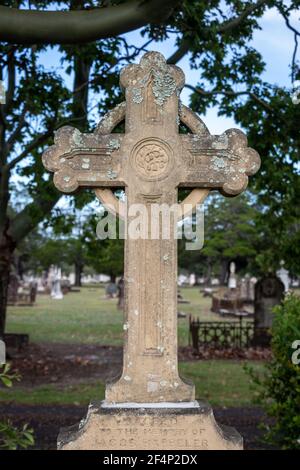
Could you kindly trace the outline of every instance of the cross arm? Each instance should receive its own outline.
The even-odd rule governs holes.
[[[61,192],[70,193],[76,190],[80,187],[117,187],[124,186],[122,171],[120,152],[120,148],[123,138],[123,134],[112,134],[102,135],[98,133],[85,134],[74,128],[66,125],[55,132],[54,145],[45,151],[42,158],[45,167],[50,171],[54,173],[54,184]]]
[[[260,158],[258,154],[254,149],[247,147],[247,138],[244,133],[236,129],[229,129],[222,134],[216,136],[208,134],[204,135],[191,134],[180,136],[182,145],[184,167],[183,176],[179,186],[186,187],[195,187],[217,189],[225,195],[232,196],[239,194],[246,189],[248,182],[248,176],[255,174],[258,170],[260,166]]]

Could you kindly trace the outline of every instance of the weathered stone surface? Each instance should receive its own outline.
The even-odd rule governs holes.
[[[54,146],[50,147],[43,155],[44,166],[54,173],[54,183],[61,192],[70,193],[81,187],[94,188],[99,199],[114,206],[114,210],[130,224],[132,217],[123,206],[119,206],[111,188],[125,188],[127,208],[141,203],[149,215],[153,204],[171,206],[177,203],[179,187],[191,188],[192,192],[184,202],[195,204],[203,201],[211,189],[216,189],[228,196],[237,195],[246,188],[249,176],[258,170],[260,163],[259,155],[247,146],[247,137],[240,131],[232,128],[219,136],[212,136],[199,117],[179,102],[179,96],[184,83],[184,74],[178,67],[168,65],[161,53],[151,52],[144,55],[139,64],[126,66],[121,73],[121,86],[125,89],[126,103],[122,103],[104,117],[94,133],[84,134],[71,127],[64,127],[56,133]],[[123,371],[117,381],[107,385],[105,399],[107,404],[136,403],[176,403],[193,402],[195,398],[194,386],[179,378],[177,359],[177,241],[172,237],[166,238],[162,236],[162,223],[158,222],[158,239],[147,237],[135,239],[128,237],[125,241],[125,264],[124,331],[125,335]],[[91,413],[87,424],[89,441],[79,437],[82,448],[97,448],[96,440],[102,438],[96,431],[104,423],[108,430],[112,428],[113,414],[105,414],[102,406],[100,414]],[[206,412],[205,430],[209,447],[223,448],[214,424]],[[200,420],[199,410],[180,415],[180,429],[192,439],[191,420]],[[125,134],[113,133],[114,128],[125,119]],[[179,134],[180,121],[190,130],[191,134]],[[170,221],[172,227],[179,217],[175,212]],[[144,428],[140,420],[138,435],[142,438]],[[140,448],[139,439],[136,439],[132,448]]]
[[[242,438],[232,427],[218,426],[215,421],[211,407],[205,403],[193,402],[179,408],[170,408],[113,407],[107,408],[100,404],[91,404],[86,419],[81,422],[79,426],[75,426],[71,429],[62,430],[58,438],[58,449],[65,450],[148,450],[189,450],[242,450]]]
[[[236,195],[247,187],[248,176],[255,173],[259,167],[260,161],[258,154],[247,146],[247,140],[244,134],[238,130],[232,129],[219,136],[212,136],[202,121],[186,107],[179,105],[179,95],[184,83],[184,74],[177,66],[168,66],[161,53],[145,53],[139,65],[129,65],[122,70],[120,81],[126,93],[126,104],[119,105],[104,118],[93,134],[83,134],[71,127],[62,128],[57,132],[54,145],[44,153],[43,162],[48,169],[54,172],[54,184],[63,192],[72,192],[81,186],[99,188],[95,191],[100,198],[114,200],[114,196],[105,187],[125,187],[128,206],[139,203],[144,205],[150,210],[152,204],[166,204],[170,207],[177,202],[178,187],[202,188],[204,196],[212,189],[218,189],[226,195]],[[177,364],[177,285],[177,248],[175,239],[163,239],[160,232],[159,239],[127,239],[125,245],[125,320],[124,324],[125,340],[123,373],[117,382],[107,386],[105,399],[111,402],[144,402],[189,401],[195,398],[194,387],[179,378]],[[113,134],[112,129],[125,118],[125,135]],[[191,130],[192,134],[178,134],[180,120]],[[199,201],[199,195],[195,189]]]

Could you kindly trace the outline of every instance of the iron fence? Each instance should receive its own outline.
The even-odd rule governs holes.
[[[199,346],[208,345],[217,348],[247,348],[251,346],[254,338],[254,322],[248,320],[246,321],[241,318],[237,321],[217,322],[207,322],[189,317],[189,328],[190,340],[195,350],[199,350]]]

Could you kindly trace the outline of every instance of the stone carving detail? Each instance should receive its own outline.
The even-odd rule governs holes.
[[[167,151],[161,146],[155,143],[150,142],[140,147],[136,153],[135,158],[136,169],[143,175],[148,177],[152,177],[161,176],[165,171],[168,165],[169,161],[169,157]]]

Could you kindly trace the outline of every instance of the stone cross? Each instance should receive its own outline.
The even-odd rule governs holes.
[[[120,80],[127,100],[107,114],[93,133],[85,134],[72,127],[63,127],[56,132],[54,145],[43,154],[44,166],[54,173],[54,183],[61,192],[70,193],[80,188],[95,188],[97,194],[104,202],[115,201],[111,188],[125,188],[128,208],[132,204],[141,203],[150,208],[152,203],[172,205],[177,202],[178,188],[189,188],[194,190],[187,200],[203,200],[210,190],[218,190],[226,196],[234,196],[245,190],[249,176],[258,170],[260,163],[259,155],[247,146],[246,136],[239,130],[231,129],[218,136],[211,135],[201,119],[188,108],[179,104],[179,96],[184,83],[184,75],[179,67],[168,65],[161,53],[151,52],[145,54],[138,65],[129,65],[122,70]],[[191,402],[195,397],[194,387],[181,379],[178,374],[177,355],[177,244],[175,239],[160,239],[126,239],[125,244],[125,341],[123,361],[123,371],[119,379],[106,387],[106,403]],[[112,133],[113,129],[125,119],[125,134]],[[179,134],[180,121],[188,128],[191,133]]]

